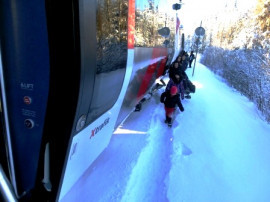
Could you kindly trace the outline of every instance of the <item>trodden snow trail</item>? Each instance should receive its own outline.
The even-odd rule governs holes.
[[[169,171],[171,167],[171,160],[172,144],[171,139],[173,130],[167,126],[164,122],[164,114],[163,105],[157,105],[152,118],[148,133],[148,142],[142,151],[135,166],[134,167],[129,178],[124,194],[121,201],[124,202],[152,201],[159,202],[157,201],[164,202],[169,201],[167,198],[168,176]]]

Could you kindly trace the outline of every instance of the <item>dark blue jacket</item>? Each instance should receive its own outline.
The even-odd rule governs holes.
[[[166,91],[162,93],[160,98],[160,102],[163,103],[164,103],[165,107],[170,108],[175,108],[176,106],[176,104],[183,113],[184,109],[184,108],[182,104],[180,99],[180,95],[179,94],[173,95],[171,95],[169,91]]]

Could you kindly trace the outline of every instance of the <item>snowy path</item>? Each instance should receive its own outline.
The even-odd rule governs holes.
[[[258,201],[262,202],[270,201],[270,194],[268,190],[270,183],[270,126],[261,120],[256,109],[252,103],[229,87],[202,65],[197,64],[194,77],[189,75],[190,79],[196,84],[197,89],[191,100],[183,100],[185,112],[177,114],[173,127],[169,128],[163,123],[164,119],[163,105],[159,103],[159,96],[162,90],[144,105],[141,112],[132,113],[120,129],[113,135],[109,146],[94,163],[66,196],[63,201],[98,201],[149,202],[166,201],[177,202],[181,201],[190,202],[210,201],[229,202],[237,202],[241,201],[250,202]],[[190,68],[187,73],[191,74]]]
[[[160,112],[164,109],[160,104],[154,111],[150,126],[150,131],[149,131],[147,140],[148,142],[142,151],[138,159],[136,164],[133,169],[128,182],[125,193],[121,201],[158,201],[168,201],[166,194],[167,190],[167,186],[168,174],[170,170],[171,166],[171,161],[170,157],[172,153],[172,144],[171,140],[172,134],[172,129],[164,127],[159,127],[165,124],[160,120]],[[148,190],[146,191],[140,191],[142,190]]]

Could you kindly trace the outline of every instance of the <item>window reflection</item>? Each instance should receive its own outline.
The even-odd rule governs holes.
[[[88,119],[89,121],[95,119],[113,106],[117,99],[121,90],[124,78],[127,58],[127,34],[128,0],[99,0],[97,3],[96,24],[97,40],[97,69],[95,78],[94,93],[92,102],[90,107]]]
[[[136,17],[135,28],[136,32],[135,37],[135,46],[140,47],[151,47],[164,46],[169,47],[173,45],[174,41],[174,34],[172,31],[170,35],[165,37],[160,35],[157,31],[167,26],[171,31],[174,30],[174,18],[169,16],[164,8],[165,5],[161,5],[161,3],[166,1],[141,0],[136,1]]]

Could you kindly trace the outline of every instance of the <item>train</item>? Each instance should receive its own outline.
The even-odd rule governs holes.
[[[26,1],[14,0],[0,0],[0,21],[1,47],[0,70],[1,88],[0,117],[1,123],[0,130],[0,184],[1,198],[5,201],[60,201],[107,146],[114,131],[142,101],[144,97],[164,74],[166,68],[181,51],[175,38],[181,36],[176,23],[177,11],[170,8],[171,15],[161,9],[168,1],[162,0],[158,2],[146,0],[70,0],[64,1],[44,0],[30,0]]]

